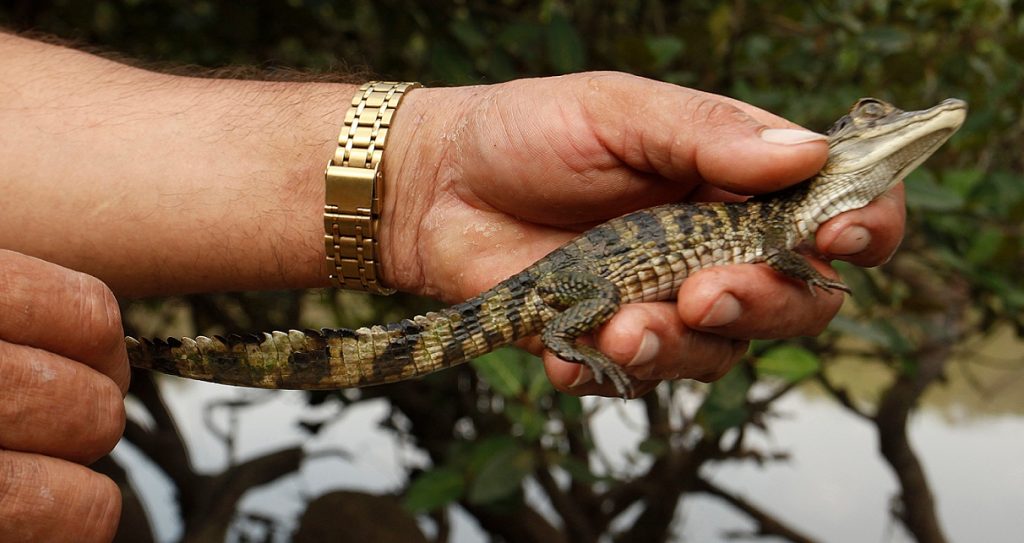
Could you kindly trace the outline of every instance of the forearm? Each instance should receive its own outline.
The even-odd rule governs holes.
[[[322,230],[323,168],[331,153],[354,88],[349,84],[213,80],[154,74],[80,52],[0,34],[0,192],[4,201],[0,215],[0,246],[30,254],[98,276],[120,293],[134,295],[208,290],[280,288],[324,285]]]

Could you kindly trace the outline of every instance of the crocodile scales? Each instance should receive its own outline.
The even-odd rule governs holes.
[[[599,225],[478,296],[445,309],[393,323],[357,329],[330,329],[161,340],[126,338],[130,364],[184,377],[242,386],[295,389],[329,389],[375,385],[422,376],[464,362],[525,337],[540,334],[545,347],[564,360],[588,365],[599,384],[607,377],[624,397],[631,393],[630,381],[622,369],[597,349],[576,341],[608,321],[622,304],[674,299],[683,279],[697,271],[715,265],[764,262],[782,274],[804,282],[812,289],[848,291],[844,284],[821,276],[795,249],[829,219],[845,211],[862,207],[894,186],[939,148],[965,121],[966,102],[950,98],[927,110],[904,112],[881,100],[863,97],[828,130],[830,156],[818,175],[782,191],[734,203],[674,203],[637,211]]]

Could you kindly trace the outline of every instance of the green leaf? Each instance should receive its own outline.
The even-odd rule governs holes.
[[[862,307],[869,308],[881,303],[886,303],[889,299],[889,293],[880,288],[871,271],[840,260],[833,263],[843,281],[852,291],[851,297]]]
[[[801,347],[793,345],[781,345],[766,352],[758,359],[755,366],[759,376],[769,376],[781,378],[788,382],[796,382],[806,378],[818,372],[820,368],[820,359],[813,353]]]
[[[500,435],[491,437],[470,444],[468,464],[468,469],[471,474],[475,474],[481,471],[484,465],[488,463],[493,457],[507,450],[517,450],[522,447],[513,437],[506,435]]]
[[[492,51],[489,55],[477,59],[477,63],[481,70],[495,82],[501,82],[515,79],[518,73],[510,58],[509,54],[500,50]]]
[[[509,402],[505,408],[505,414],[509,421],[518,426],[522,433],[522,438],[528,442],[532,442],[539,438],[543,432],[547,419],[532,404],[516,403]]]
[[[861,61],[861,50],[854,48],[842,48],[836,55],[836,68],[839,73],[853,73]]]
[[[469,58],[460,50],[448,43],[440,41],[432,44],[430,51],[430,68],[443,82],[451,84],[467,84],[473,82],[474,74],[474,67]]]
[[[568,424],[572,424],[576,423],[581,419],[583,412],[582,402],[579,397],[563,394],[558,395],[559,410],[562,414],[562,419]]]
[[[991,260],[996,254],[1002,245],[1006,237],[1001,230],[990,226],[982,228],[980,231],[975,232],[971,238],[970,245],[964,257],[968,261],[974,264],[983,264]]]
[[[906,184],[906,198],[908,207],[919,210],[942,211],[949,211],[961,209],[964,205],[965,200],[962,196],[950,188],[938,184],[932,175],[924,170],[918,169],[909,175]]]
[[[895,354],[904,354],[912,351],[913,347],[909,339],[904,336],[902,332],[887,318],[879,318],[868,320],[855,320],[840,314],[829,324],[829,329],[841,332],[847,335],[876,344],[888,352]]]
[[[985,177],[985,172],[980,169],[961,169],[957,170],[946,170],[941,174],[942,184],[957,193],[960,197],[965,198],[969,196],[973,190]]]
[[[697,413],[697,421],[705,430],[712,434],[719,435],[732,428],[740,426],[747,420],[748,412],[746,401],[746,397],[752,381],[744,365],[737,365],[724,377],[712,385],[709,393]]]
[[[587,484],[591,484],[607,480],[609,478],[599,476],[593,473],[587,464],[571,456],[560,456],[557,460],[557,464],[568,472],[571,477],[576,481]]]
[[[715,51],[719,54],[725,51],[732,36],[732,32],[734,11],[731,5],[723,2],[718,4],[717,6],[707,18],[707,25],[713,47]]]
[[[471,363],[482,379],[501,395],[508,398],[515,398],[522,394],[525,384],[524,380],[525,376],[524,365],[513,349],[501,349],[475,359]]]
[[[919,362],[915,359],[907,357],[901,357],[897,362],[898,369],[904,374],[911,376],[916,375],[920,368]]]
[[[524,352],[520,352],[520,357],[523,361],[526,375],[527,388],[526,393],[526,401],[530,403],[535,403],[541,398],[551,393],[554,389],[549,379],[539,358],[528,354]]]
[[[479,52],[484,50],[488,47],[489,41],[488,37],[482,34],[478,26],[472,21],[465,19],[455,19],[450,23],[449,28],[451,32],[456,39],[469,50],[473,52]]]
[[[878,345],[885,346],[889,344],[889,336],[885,333],[874,326],[873,323],[856,320],[848,316],[840,314],[835,317],[828,325],[829,330],[835,331]]]
[[[508,52],[517,57],[531,59],[536,56],[538,48],[536,44],[544,40],[545,28],[538,24],[531,22],[513,22],[503,29],[497,38],[497,42]]]
[[[494,451],[481,465],[479,471],[470,483],[466,497],[469,502],[475,504],[485,504],[494,502],[510,496],[519,490],[522,480],[534,470],[534,457],[531,451],[524,448],[512,439],[504,442],[505,446]]]
[[[649,437],[642,441],[638,446],[639,451],[654,457],[660,457],[669,452],[669,445],[664,439],[653,437]]]
[[[552,16],[547,28],[547,52],[550,63],[557,72],[566,73],[580,71],[585,67],[585,53],[583,44],[576,30],[564,14],[556,12]]]
[[[445,506],[455,501],[462,495],[465,485],[465,478],[463,474],[450,468],[438,468],[424,473],[415,479],[408,489],[403,500],[403,507],[412,512],[423,512],[435,510]]]
[[[868,47],[881,53],[896,53],[907,49],[913,41],[911,35],[904,31],[895,27],[875,26],[867,28],[862,35],[864,42]]]
[[[888,319],[879,318],[872,321],[872,325],[885,335],[888,349],[893,353],[901,355],[905,355],[915,350],[910,339],[906,337],[894,323]]]
[[[646,46],[654,60],[654,68],[659,70],[664,68],[677,58],[682,53],[684,46],[683,41],[674,36],[652,36],[645,39]]]

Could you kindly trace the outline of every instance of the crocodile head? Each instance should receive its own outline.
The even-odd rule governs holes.
[[[945,142],[963,123],[967,110],[966,102],[956,99],[948,99],[929,109],[917,111],[903,111],[884,101],[873,98],[862,98],[853,105],[848,114],[836,121],[827,132],[829,139],[829,158],[819,175],[822,181],[837,180],[850,185],[849,190],[862,194],[868,201],[882,194],[902,180]]]
[[[862,98],[854,104],[848,114],[839,119],[827,132],[829,139],[829,153],[827,161],[819,173],[803,185],[794,186],[789,193],[781,193],[782,205],[792,221],[791,241],[803,239],[815,232],[822,223],[843,212],[865,206],[904,179],[907,174],[927,159],[963,124],[968,106],[963,100],[948,99],[929,109],[917,111],[903,111],[884,101],[873,98]]]

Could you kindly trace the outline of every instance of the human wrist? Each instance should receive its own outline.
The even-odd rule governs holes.
[[[386,286],[405,291],[423,293],[428,280],[424,275],[424,260],[436,257],[419,244],[421,229],[431,227],[424,223],[442,194],[454,179],[450,145],[474,94],[473,87],[452,88],[418,88],[405,96],[389,134],[388,148],[382,159],[384,201],[382,207],[379,235],[382,264],[382,278]]]

